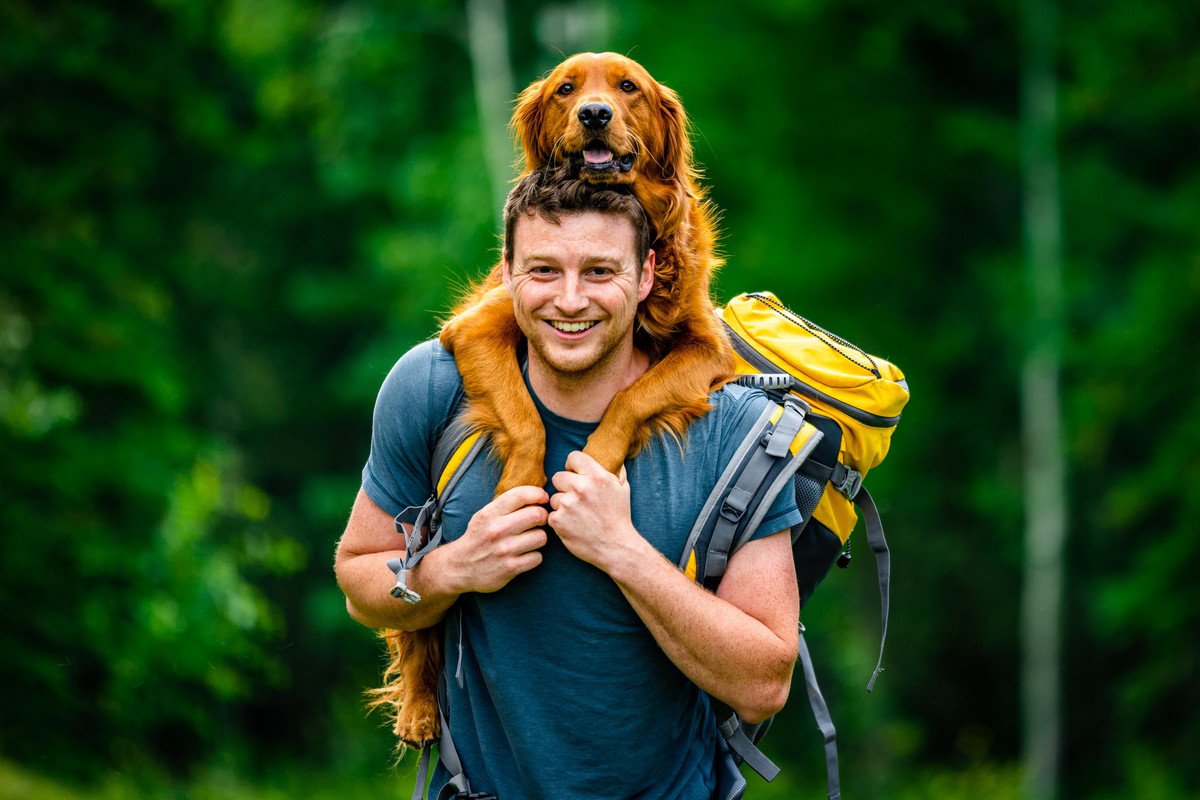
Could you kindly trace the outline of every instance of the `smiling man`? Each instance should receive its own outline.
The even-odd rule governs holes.
[[[752,723],[778,711],[787,697],[797,646],[798,602],[788,529],[801,521],[792,490],[781,491],[752,540],[734,555],[716,595],[697,586],[676,567],[695,519],[724,468],[768,401],[761,393],[731,385],[710,395],[712,411],[691,426],[682,441],[657,435],[614,477],[581,451],[615,395],[649,369],[649,358],[634,346],[638,311],[655,281],[650,227],[638,202],[628,193],[533,173],[514,187],[505,209],[504,279],[528,345],[526,381],[545,425],[547,486],[520,486],[493,498],[500,470],[494,459],[478,458],[462,473],[443,509],[442,531],[447,543],[424,557],[407,584],[422,597],[414,606],[391,597],[395,577],[386,564],[402,547],[391,518],[428,497],[432,445],[450,414],[458,378],[453,359],[434,341],[420,344],[401,358],[380,389],[364,482],[337,551],[336,571],[352,617],[369,627],[422,628],[444,620],[450,733],[471,789],[504,798],[714,798],[719,736],[709,696],[722,700]],[[439,764],[431,787],[444,788],[451,775]]]

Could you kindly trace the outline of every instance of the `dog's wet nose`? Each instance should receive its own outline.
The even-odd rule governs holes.
[[[601,103],[587,103],[578,111],[578,119],[586,129],[597,131],[605,127],[612,118],[612,110],[608,105]]]

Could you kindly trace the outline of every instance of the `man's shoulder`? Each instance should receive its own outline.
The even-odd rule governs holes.
[[[756,418],[765,408],[773,402],[762,390],[733,383],[728,383],[709,394],[709,401],[713,410],[701,420],[710,418],[710,423],[722,428],[731,425],[736,425],[748,415],[752,415]]]
[[[391,368],[381,388],[380,399],[408,406],[418,398],[433,398],[446,397],[448,406],[450,398],[461,388],[461,380],[453,356],[434,338],[417,344],[404,353]]]
[[[457,379],[458,372],[453,355],[443,347],[436,337],[415,344],[399,358],[392,369],[393,373],[398,370],[407,373],[426,372],[432,377],[441,379],[452,378]]]

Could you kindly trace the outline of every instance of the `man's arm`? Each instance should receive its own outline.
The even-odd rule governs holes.
[[[548,500],[544,488],[522,485],[500,495],[473,516],[463,537],[431,550],[410,574],[407,585],[421,596],[421,601],[413,605],[390,596],[396,580],[386,561],[404,554],[402,538],[395,531],[393,519],[360,489],[335,555],[335,574],[346,599],[349,616],[367,627],[418,630],[436,624],[459,596],[467,591],[486,592],[497,591],[516,575],[534,568],[542,561],[538,549],[546,542],[546,533],[538,526],[545,525],[547,513],[541,505]]]
[[[607,472],[583,453],[572,453],[567,462],[568,471],[554,475],[554,485],[561,491],[552,497],[550,523],[574,555],[593,564],[612,577],[671,661],[704,691],[730,705],[746,722],[758,722],[779,711],[786,701],[798,648],[799,602],[789,536],[774,535],[748,543],[733,556],[716,595],[709,592],[686,577],[634,529],[629,514],[629,485]]]

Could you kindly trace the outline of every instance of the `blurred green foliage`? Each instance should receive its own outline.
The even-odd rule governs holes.
[[[400,794],[385,730],[362,717],[358,693],[378,678],[379,648],[347,618],[329,566],[367,451],[373,394],[395,357],[432,332],[457,290],[496,260],[496,230],[474,100],[462,5],[444,0],[405,3],[145,0],[128,4],[0,2],[0,651],[0,797],[159,796],[169,784],[184,796],[353,796],[351,785]],[[1017,620],[1022,519],[1016,405],[1025,303],[1019,215],[1016,7],[1004,3],[766,2],[552,6],[513,0],[507,5],[514,72],[523,86],[575,49],[626,50],[683,96],[724,232],[719,295],[769,287],[800,312],[904,367],[915,395],[887,464],[870,476],[895,550],[892,639],[877,695],[864,695],[876,640],[877,598],[866,561],[829,578],[804,615],[840,734],[847,797],[1016,797],[1018,785]],[[1199,7],[1156,0],[1137,5],[1067,2],[1060,6],[1060,114],[1069,322],[1065,387],[1072,506],[1067,603],[1065,761],[1068,796],[1177,798],[1200,791],[1197,653],[1200,589],[1187,568],[1199,556],[1200,382],[1192,347],[1200,335]],[[799,690],[769,741],[786,774],[755,797],[820,796],[821,750]]]

